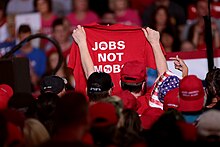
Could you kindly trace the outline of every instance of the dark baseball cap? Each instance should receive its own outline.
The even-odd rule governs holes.
[[[106,91],[113,87],[113,83],[111,77],[108,73],[102,72],[93,72],[89,77],[87,81],[87,88],[88,92],[92,93],[97,92],[101,92]]]
[[[50,76],[48,76],[44,77],[40,84],[40,89],[42,94],[43,93],[50,92],[58,94],[59,93],[65,88],[65,80],[62,78],[58,76],[52,75]]]

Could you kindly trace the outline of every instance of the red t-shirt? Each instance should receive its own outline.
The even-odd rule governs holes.
[[[88,48],[96,70],[99,71],[103,71],[110,74],[112,78],[114,85],[113,94],[119,92],[121,88],[119,83],[120,79],[120,71],[123,64],[128,61],[133,60],[138,60],[144,62],[146,66],[151,68],[156,69],[155,59],[152,48],[140,27],[123,25],[124,24],[116,24],[108,26],[96,24],[84,25],[87,38],[87,42]],[[75,80],[75,90],[85,93],[86,85],[86,80],[84,72],[81,63],[79,50],[77,44],[73,42],[70,54],[68,63],[68,67],[72,68]]]

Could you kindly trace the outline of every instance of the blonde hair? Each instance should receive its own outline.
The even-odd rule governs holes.
[[[26,119],[25,122],[23,130],[24,135],[25,143],[27,147],[32,147],[37,146],[45,142],[50,139],[50,136],[44,125],[38,120],[37,119],[29,118],[30,119]]]

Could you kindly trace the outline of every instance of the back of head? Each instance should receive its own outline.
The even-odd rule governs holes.
[[[115,135],[116,127],[118,122],[118,118],[115,107],[113,104],[106,102],[97,102],[97,103],[90,105],[89,110],[91,126],[91,133],[93,137],[94,141],[95,144],[99,146],[104,146],[112,143],[113,140],[112,140],[114,133]]]
[[[104,102],[112,104],[115,108],[116,112],[118,118],[121,116],[123,108],[123,102],[120,97],[113,95],[114,96],[109,96],[106,98],[101,100],[100,102]]]
[[[44,93],[40,95],[37,100],[37,113],[40,120],[43,119],[43,120],[47,119],[51,119],[49,118],[53,117],[54,113],[56,108],[57,102],[59,99],[59,97],[54,93]]]
[[[40,84],[40,92],[43,93],[51,92],[57,94],[58,94],[64,90],[65,88],[65,83],[64,79],[61,78],[61,77],[53,75],[48,76],[44,77]]]
[[[86,123],[86,121],[88,114],[88,104],[86,98],[86,96],[81,93],[77,92],[68,92],[58,100],[55,112],[55,120],[57,124],[58,129],[63,127],[67,127],[70,125],[78,127],[76,126],[78,125],[82,125]]]
[[[110,94],[109,90],[113,87],[113,83],[110,75],[104,72],[93,72],[89,77],[87,81],[87,94],[91,102],[92,101],[98,101],[109,96],[110,96]]]
[[[35,117],[36,111],[36,100],[31,93],[21,92],[16,92],[18,93],[14,93],[14,94],[10,99],[8,103],[8,107],[11,108],[15,109],[20,112],[21,112],[27,117]]]
[[[50,134],[53,134],[54,132],[54,116],[57,103],[57,102],[59,99],[58,95],[54,93],[50,93],[44,93],[39,96],[37,100],[37,117],[46,128]]]
[[[220,111],[218,110],[213,109],[206,111],[203,114],[202,113],[198,119],[196,126],[197,127],[198,139],[201,141],[209,141],[207,142],[214,141],[220,141],[220,127],[219,123],[220,119]]]
[[[194,112],[201,111],[204,107],[205,101],[205,97],[204,99],[205,93],[203,87],[202,81],[195,75],[189,75],[185,77],[180,81],[179,90],[180,104],[178,110],[184,112]]]
[[[31,118],[27,119],[26,118],[23,130],[24,137],[26,146],[29,147],[33,146],[37,146],[45,142],[50,139],[49,133],[48,132],[45,127],[39,120]]]
[[[215,68],[213,69],[207,73],[205,79],[207,92],[208,100],[210,100],[209,103],[210,101],[211,103],[211,99],[216,97],[220,97],[220,68]]]
[[[25,33],[31,33],[31,29],[29,25],[27,24],[21,24],[18,29],[18,34]]]
[[[135,110],[129,109],[124,109],[122,112],[123,118],[124,120],[123,127],[131,131],[133,131],[137,133],[139,133],[141,130],[141,120],[138,114]]]
[[[133,61],[129,61],[125,63],[121,71],[121,86],[123,90],[130,90],[128,91],[137,93],[141,91],[142,89],[142,85],[146,80],[146,69],[145,64],[139,61],[135,60]]]

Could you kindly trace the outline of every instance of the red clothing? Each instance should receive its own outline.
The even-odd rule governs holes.
[[[153,51],[151,46],[145,37],[143,32],[140,27],[121,25],[123,24],[118,24],[107,26],[96,24],[85,25],[84,28],[86,32],[88,48],[96,70],[105,72],[110,74],[112,78],[114,85],[113,94],[119,92],[121,88],[119,84],[120,78],[120,71],[123,64],[128,61],[133,60],[138,60],[146,64],[146,67],[149,67],[155,69],[156,67]],[[75,89],[76,91],[80,91],[85,93],[86,85],[86,80],[84,72],[81,63],[79,50],[77,44],[73,42],[69,58],[68,67],[72,68],[74,73],[75,81],[76,84]]]
[[[52,25],[53,21],[58,17],[56,15],[52,15],[49,20],[48,18],[47,20],[42,18],[41,19],[41,26],[42,24],[41,29],[41,33],[43,33],[49,35],[52,33]],[[41,45],[43,48],[46,43],[47,45],[48,40],[44,39],[41,39]]]
[[[73,27],[76,27],[78,25],[84,25],[96,22],[99,22],[99,18],[97,14],[92,11],[88,11],[86,14],[85,18],[81,20],[79,20],[77,19],[75,14],[74,12],[67,15],[67,18],[70,22]]]
[[[137,98],[138,102],[140,105],[139,109],[137,111],[138,114],[141,115],[143,114],[144,110],[148,108],[149,106],[150,108],[149,104],[149,100],[151,95],[152,94],[148,93],[144,95]]]
[[[46,19],[41,18],[42,32],[43,33],[47,34],[51,34],[52,30],[52,25],[53,21],[58,17],[56,15],[52,15],[51,18],[46,20]]]
[[[116,21],[119,23],[125,24],[129,25],[140,26],[142,25],[140,16],[139,15],[138,11],[131,9],[127,9],[124,14],[123,16],[116,16]]]

